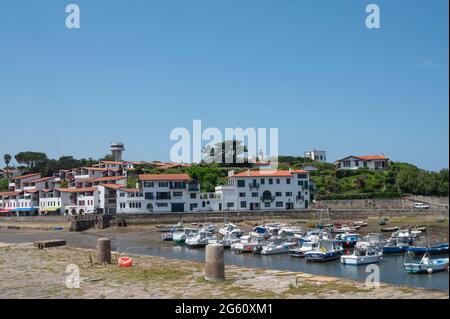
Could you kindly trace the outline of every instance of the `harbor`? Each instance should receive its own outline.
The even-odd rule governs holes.
[[[205,258],[205,249],[162,240],[164,234],[169,234],[167,230],[177,224],[165,225],[142,225],[122,228],[94,229],[81,232],[72,232],[52,226],[48,229],[13,229],[6,227],[0,228],[0,241],[6,245],[26,245],[37,240],[64,239],[67,243],[67,248],[54,248],[59,251],[66,249],[95,249],[98,238],[105,237],[111,239],[112,250],[120,254],[138,256],[138,258],[155,258],[159,260],[168,260],[167,263],[181,265],[196,264],[200,269]],[[354,281],[365,287],[365,281],[368,275],[365,266],[346,265],[338,259],[325,262],[311,262],[303,258],[296,258],[287,253],[267,255],[248,253],[237,253],[232,249],[224,249],[224,255],[226,268],[239,269],[239,275],[243,270],[259,273],[290,273],[294,278],[298,273],[311,278],[323,278],[320,280]],[[379,263],[380,279],[381,285],[414,292],[412,295],[404,294],[403,298],[415,298],[414,293],[425,291],[441,291],[445,293],[448,299],[448,271],[437,272],[430,274],[412,274],[405,271],[404,266],[406,256],[404,252],[383,254]],[[397,226],[402,229],[406,227],[408,222],[414,221],[418,224],[427,226],[426,232],[430,232],[434,242],[448,242],[448,220],[438,222],[435,216],[431,217],[424,216],[420,219],[416,219],[397,217],[391,217],[388,222],[391,227]],[[374,217],[366,220],[366,224],[357,231],[362,236],[380,230],[379,217]],[[313,230],[310,226],[318,222],[312,221],[285,220],[280,222],[287,224],[295,224],[295,227]],[[259,223],[253,222],[240,222],[235,225],[242,231],[244,236],[251,231]],[[368,298],[372,295],[362,293],[359,288],[355,288],[353,298]],[[352,254],[354,248],[343,247],[342,256],[348,256]],[[423,255],[416,254],[407,257],[412,260],[418,262]],[[190,228],[199,228],[198,223],[184,225]],[[217,223],[218,230],[224,229],[224,224]],[[279,298],[289,298],[289,296],[280,292]],[[382,233],[385,239],[389,238],[390,234]],[[171,271],[168,266],[161,272]],[[125,282],[129,281],[126,276],[121,279]],[[424,236],[421,241],[426,241],[428,236]],[[231,271],[227,270],[227,281]],[[448,253],[441,256],[448,258]],[[284,287],[289,290],[289,283]],[[302,297],[314,296],[306,294]],[[63,259],[68,261],[68,256]],[[0,268],[3,273],[5,268]]]

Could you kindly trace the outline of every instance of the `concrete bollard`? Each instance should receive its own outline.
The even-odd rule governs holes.
[[[206,246],[205,259],[205,280],[214,281],[221,281],[225,280],[225,273],[224,254],[224,250],[223,245],[219,244],[209,244]]]
[[[97,242],[97,261],[100,263],[111,263],[111,243],[110,239],[106,238],[99,238]]]

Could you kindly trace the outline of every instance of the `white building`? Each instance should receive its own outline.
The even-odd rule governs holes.
[[[339,160],[335,162],[336,169],[343,170],[353,170],[362,168],[375,169],[387,169],[389,166],[389,159],[383,155],[356,156],[351,155]]]
[[[148,212],[154,211],[163,212],[192,212],[199,211],[200,195],[200,186],[198,182],[191,180],[188,174],[139,174],[139,180],[142,184],[142,188],[145,201],[145,207]]]
[[[326,162],[326,151],[313,149],[314,150],[307,151],[304,153],[304,157],[309,158],[315,161],[324,162]]]
[[[215,189],[219,199],[218,210],[235,210],[239,211],[266,210],[281,210],[304,209],[309,207],[310,200],[309,177],[308,171],[300,170],[254,171],[247,170],[241,173],[235,174],[231,172],[228,178],[228,186],[219,186]]]
[[[56,190],[60,192],[62,206],[61,209],[65,214],[74,215],[80,215],[96,213],[101,212],[102,208],[100,204],[99,192],[97,187],[85,187],[83,188],[59,188]]]

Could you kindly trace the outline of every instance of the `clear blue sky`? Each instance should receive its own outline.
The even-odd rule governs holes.
[[[419,1],[337,0],[140,0],[130,1],[82,0],[10,1],[2,0],[0,14],[0,101],[2,137],[0,141],[0,153],[14,154],[23,150],[43,151],[50,157],[65,155],[99,158],[108,152],[108,146],[114,135],[126,144],[125,158],[129,160],[169,160],[169,151],[174,142],[169,140],[170,131],[176,127],[192,128],[192,120],[200,119],[206,127],[278,127],[281,154],[302,155],[305,150],[313,147],[327,150],[329,161],[351,154],[358,155],[384,153],[395,161],[406,161],[433,171],[448,166],[449,157],[448,0]],[[77,3],[81,10],[81,29],[68,31],[65,26],[65,5]],[[381,7],[381,29],[366,29],[365,24],[365,6],[375,2]]]

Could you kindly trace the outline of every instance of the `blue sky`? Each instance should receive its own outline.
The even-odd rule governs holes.
[[[217,127],[223,131],[227,127],[279,127],[279,150],[281,154],[300,155],[309,148],[327,149],[329,161],[351,155],[384,153],[393,160],[411,162],[425,169],[436,170],[448,166],[449,153],[448,62],[448,0],[400,0],[392,1],[330,0],[310,1],[288,0],[146,0],[124,1],[88,0],[2,1],[0,15],[0,102],[2,135],[0,153],[14,154],[23,150],[44,151],[50,158],[65,155],[99,158],[108,152],[108,145],[115,135],[126,144],[125,158],[129,160],[169,160],[169,152],[174,142],[169,139],[170,131],[177,126],[192,129],[192,120],[200,118],[204,127]],[[77,3],[81,11],[81,29],[70,30],[65,27],[65,5]],[[379,4],[381,11],[381,29],[367,29],[365,7],[370,3]]]

